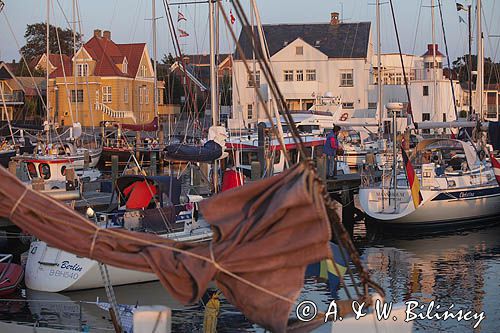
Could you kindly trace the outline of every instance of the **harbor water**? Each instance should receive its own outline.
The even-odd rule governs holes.
[[[374,281],[380,284],[386,292],[387,301],[402,302],[414,300],[426,305],[433,301],[440,306],[442,311],[447,309],[453,304],[452,310],[456,312],[461,309],[465,311],[484,312],[485,318],[477,328],[473,330],[474,320],[469,321],[452,319],[445,320],[427,319],[414,321],[414,332],[498,332],[500,297],[500,225],[474,230],[451,232],[435,235],[424,235],[388,237],[380,234],[367,234],[364,224],[358,224],[355,228],[354,238],[363,262],[369,271]],[[38,321],[41,326],[57,327],[61,326],[92,327],[91,332],[112,332],[112,326],[108,314],[92,303],[99,297],[100,301],[107,302],[104,289],[63,293],[46,293],[24,290],[10,299],[0,301],[0,319],[28,322]],[[162,304],[173,308],[173,332],[203,332],[204,307],[202,303],[184,307],[170,298],[158,282],[148,283],[115,287],[117,301],[122,304],[139,305]],[[239,331],[260,332],[264,331],[250,322],[233,306],[222,299],[217,332],[235,332]],[[331,300],[327,284],[307,278],[300,300],[310,300],[316,303],[320,311],[326,311]],[[346,299],[342,289],[339,294],[341,299]],[[347,286],[352,284],[347,277]]]

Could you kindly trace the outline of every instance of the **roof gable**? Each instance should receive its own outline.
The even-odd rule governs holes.
[[[274,60],[288,60],[292,59],[297,61],[301,61],[308,60],[308,61],[315,60],[327,60],[328,56],[319,50],[319,49],[312,46],[299,37],[287,45],[276,53],[271,57]],[[297,47],[302,47],[302,55],[296,55]]]
[[[299,37],[310,45],[313,46],[330,58],[366,58],[368,55],[368,48],[370,40],[370,22],[361,22],[357,23],[340,23],[335,25],[329,24],[290,24],[262,25],[271,57]],[[242,29],[239,39],[239,43],[244,51],[245,57],[252,58],[252,42],[250,36],[244,31],[251,31],[251,27],[247,26]],[[238,52],[236,52],[235,59],[240,59]],[[255,27],[255,33],[257,36],[257,30]],[[260,44],[256,45],[260,48]]]

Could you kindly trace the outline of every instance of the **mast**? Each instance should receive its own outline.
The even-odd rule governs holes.
[[[49,85],[49,32],[49,28],[50,6],[50,0],[47,0],[47,4],[46,17],[47,20],[46,25],[46,119],[47,123],[46,138],[46,142],[49,143],[49,139],[50,133],[49,135],[50,127],[50,112]]]
[[[432,31],[432,47],[433,53],[432,57],[433,61],[432,69],[433,77],[433,112],[434,112],[433,116],[433,120],[436,121],[436,117],[438,113],[437,102],[436,93],[437,95],[437,76],[436,49],[435,26],[435,13],[434,9],[435,5],[435,1],[431,0],[431,9]]]
[[[217,87],[217,76],[215,58],[216,54],[215,45],[215,0],[209,0],[209,21],[210,43],[210,80],[211,86],[210,90],[211,96],[211,106],[212,122],[212,126],[218,126],[219,121],[218,117],[218,113],[219,107],[218,108]],[[214,192],[217,193],[218,191],[218,161],[214,161],[213,176],[213,180]]]
[[[376,11],[377,29],[376,34],[377,32],[377,68],[378,82],[377,86],[378,90],[378,94],[377,98],[378,98],[377,104],[378,118],[378,138],[381,139],[382,137],[382,131],[383,107],[382,102],[383,104],[382,92],[383,94],[382,87],[382,72],[381,65],[382,67],[381,60],[381,43],[380,30],[381,32],[380,25],[380,0],[376,0]]]
[[[154,81],[154,116],[157,117],[158,115],[158,100],[157,77],[157,54],[156,27],[156,11],[155,4],[156,0],[152,0],[152,19],[153,49],[153,53]]]
[[[72,0],[72,16],[73,42],[73,46],[74,58],[76,54],[76,0]],[[75,101],[75,117],[77,123],[78,121],[78,103],[77,82],[77,66],[73,66],[73,73]],[[74,65],[76,61],[76,58],[73,63]]]
[[[484,66],[483,43],[482,37],[481,6],[481,0],[477,0],[477,7],[476,11],[477,17],[477,74],[476,84],[477,104],[477,112],[481,118],[479,119],[484,119],[483,110],[483,94],[484,86],[483,88],[484,81],[483,77],[484,73]]]
[[[469,61],[468,72],[469,80],[468,80],[469,102],[469,120],[473,113],[472,90],[472,29],[471,24],[472,6],[468,4],[468,44],[469,52],[468,57]]]

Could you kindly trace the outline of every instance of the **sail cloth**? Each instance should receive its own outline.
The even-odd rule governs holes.
[[[252,321],[275,332],[282,332],[286,330],[289,313],[303,285],[306,266],[330,257],[329,240],[332,236],[319,182],[309,166],[303,162],[278,175],[226,191],[201,202],[200,207],[205,218],[214,230],[214,239],[211,243],[193,244],[177,242],[150,234],[114,229],[102,229],[62,204],[40,193],[27,188],[4,168],[0,168],[0,216],[8,218],[19,227],[46,242],[51,246],[121,268],[155,273],[169,293],[183,303],[193,303],[203,295],[210,281],[214,280],[227,299]]]
[[[183,144],[173,144],[166,146],[164,150],[166,158],[184,161],[195,162],[212,162],[218,159],[222,156],[223,152],[222,147],[213,140],[208,140],[203,146],[199,146]]]
[[[134,131],[143,131],[150,132],[157,131],[158,129],[158,117],[154,117],[154,118],[150,123],[142,124],[120,124],[121,128],[124,129]]]

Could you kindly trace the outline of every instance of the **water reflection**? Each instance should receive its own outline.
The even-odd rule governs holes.
[[[476,332],[498,332],[496,325],[500,320],[500,312],[496,310],[500,305],[500,239],[500,226],[463,232],[458,232],[432,236],[410,236],[390,238],[370,234],[366,237],[366,231],[362,225],[357,225],[355,231],[355,241],[364,262],[371,274],[374,281],[380,284],[386,291],[388,300],[399,302],[412,299],[427,303],[434,300],[446,309],[453,303],[456,309],[465,309],[480,312],[485,310],[486,318]],[[92,304],[84,302],[95,302],[98,296],[104,302],[106,298],[104,289],[99,289],[59,294],[28,291],[18,297],[28,301],[25,303],[4,301],[0,302],[0,320],[17,320],[27,322],[41,320],[54,326],[63,325],[100,327],[102,332],[113,330],[109,314]],[[158,282],[116,287],[115,291],[118,303],[145,305],[155,304],[170,306],[173,310],[173,332],[202,332],[204,308],[203,302],[190,306],[183,306],[170,297]],[[244,331],[259,332],[264,331],[252,324],[234,307],[222,299],[218,327],[218,332],[233,332]],[[472,331],[473,322],[451,320],[445,321],[425,320],[415,324],[415,331],[441,331],[468,332]],[[331,299],[326,283],[319,283],[314,279],[307,279],[299,300],[313,300],[318,303],[320,310],[325,311]],[[338,296],[345,298],[345,294],[341,291]],[[346,281],[347,285],[352,286],[351,281]]]

